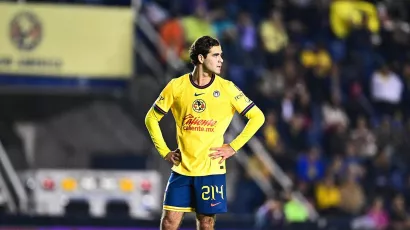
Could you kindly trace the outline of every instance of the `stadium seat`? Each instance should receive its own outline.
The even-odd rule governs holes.
[[[90,206],[87,200],[70,200],[66,207],[65,208],[65,214],[67,217],[80,218],[88,218],[90,215]]]
[[[130,208],[127,202],[126,201],[116,200],[111,200],[113,201],[109,201],[106,205],[106,215],[107,217],[120,218],[126,218],[130,217]]]

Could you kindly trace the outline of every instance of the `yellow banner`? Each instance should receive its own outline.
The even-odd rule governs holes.
[[[111,8],[62,5],[24,4],[0,3],[0,74],[43,75],[47,76],[70,77],[105,78],[128,78],[132,75],[133,63],[132,57],[133,47],[133,17],[131,8]]]

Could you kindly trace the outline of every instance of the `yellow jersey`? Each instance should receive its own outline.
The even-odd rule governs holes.
[[[174,117],[176,124],[178,149],[179,148],[181,152],[181,162],[178,166],[174,165],[171,169],[180,174],[190,176],[201,176],[222,174],[226,173],[226,169],[225,162],[219,165],[219,159],[212,160],[209,156],[212,147],[221,147],[224,143],[224,135],[236,111],[245,116],[250,118],[249,114],[253,114],[253,123],[238,136],[235,140],[230,143],[231,147],[236,151],[244,145],[254,134],[264,122],[264,117],[262,113],[249,98],[245,96],[243,92],[230,81],[224,79],[218,76],[213,75],[209,83],[204,86],[199,86],[194,83],[191,74],[186,74],[170,81],[163,90],[148,113],[146,119],[146,124],[155,145],[155,146],[163,158],[171,151],[166,145],[159,128],[158,122],[170,109]]]

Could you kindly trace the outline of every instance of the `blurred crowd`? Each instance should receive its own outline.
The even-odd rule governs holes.
[[[143,12],[162,38],[158,55],[158,59],[165,63],[176,56],[185,61],[190,69],[188,49],[195,39],[203,35],[217,36],[222,45],[224,61],[223,76],[231,80],[240,88],[265,112],[266,121],[258,136],[272,156],[293,182],[293,190],[301,192],[322,217],[343,217],[352,219],[354,229],[410,229],[410,167],[410,109],[407,105],[410,101],[410,2],[401,0],[173,0],[143,0]],[[256,214],[256,223],[259,229],[279,229],[288,223],[307,222],[309,214],[305,206],[292,198],[289,191],[283,191],[255,153],[251,154],[246,170],[242,169],[234,201],[229,210],[239,214]],[[260,170],[278,191],[276,197],[266,197],[247,173]],[[130,0],[58,0],[56,2],[116,5],[130,5]]]
[[[251,1],[231,0],[194,0],[154,1],[146,0],[143,11],[162,37],[163,42],[160,56],[163,61],[176,55],[183,60],[189,62],[188,47],[196,38],[205,34],[218,37],[222,45],[224,60],[224,76],[233,81],[263,109],[267,117],[265,125],[258,135],[275,160],[294,182],[294,189],[305,195],[322,216],[354,218],[353,225],[358,228],[381,229],[410,229],[408,210],[410,203],[410,107],[406,105],[410,100],[410,51],[409,2],[404,1],[326,0],[279,0],[273,1],[255,0]],[[244,171],[236,193],[242,199],[235,199],[234,210],[239,213],[256,213],[259,227],[281,226],[286,222],[305,222],[308,217],[302,206],[289,197],[289,191],[284,191],[282,197],[266,198]],[[260,159],[256,155],[250,155],[249,170],[260,170],[280,190]]]

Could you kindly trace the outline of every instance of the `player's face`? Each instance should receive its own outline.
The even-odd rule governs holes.
[[[205,68],[205,70],[219,75],[221,73],[222,63],[223,63],[222,52],[221,46],[215,46],[211,48],[203,64]]]

